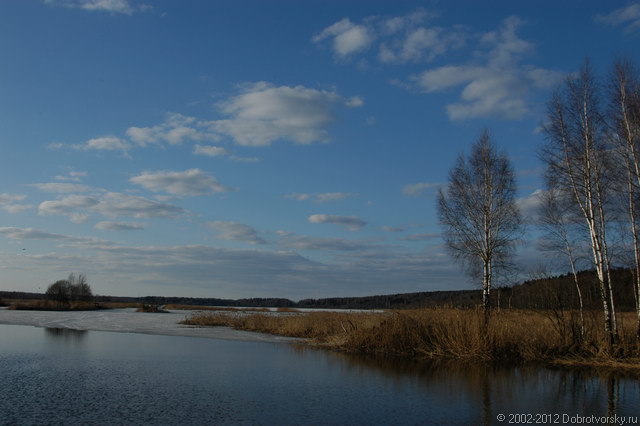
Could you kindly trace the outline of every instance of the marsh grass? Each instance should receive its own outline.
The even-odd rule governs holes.
[[[278,307],[276,311],[279,312],[287,312],[291,313],[294,312],[300,312],[299,310],[294,308],[288,307]]]
[[[102,304],[91,302],[76,301],[68,303],[62,303],[46,300],[24,300],[20,301],[15,301],[9,305],[8,310],[26,310],[49,311],[84,311],[93,310],[108,309],[108,307]]]
[[[530,362],[559,363],[565,365],[622,365],[640,368],[640,350],[635,335],[634,315],[630,313],[620,314],[620,341],[613,352],[608,352],[606,336],[599,326],[602,322],[599,313],[590,313],[587,317],[587,331],[584,337],[574,333],[576,317],[569,312],[559,318],[543,311],[505,310],[492,312],[486,327],[482,311],[478,309],[431,308],[414,310],[401,310],[372,313],[352,312],[318,312],[286,314],[260,314],[238,315],[221,312],[200,312],[184,320],[184,324],[203,326],[228,326],[238,329],[306,339],[310,343],[346,352],[423,359],[459,359],[473,361]]]
[[[270,309],[266,308],[252,307],[226,307],[204,306],[196,305],[174,304],[168,304],[164,308],[171,310],[189,310],[210,311],[233,312],[270,312]]]

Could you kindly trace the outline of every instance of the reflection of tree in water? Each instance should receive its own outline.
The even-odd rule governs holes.
[[[436,393],[441,397],[474,412],[478,423],[483,425],[496,424],[496,415],[512,413],[540,413],[608,416],[635,415],[637,407],[640,403],[640,384],[637,373],[623,373],[591,369],[547,368],[536,366],[515,366],[454,361],[420,361],[401,359],[356,356],[343,353],[329,353],[325,362],[351,373],[380,375],[398,384],[409,383],[423,390],[426,395]],[[302,356],[311,355],[318,350],[299,346],[293,350]]]
[[[482,380],[482,422],[483,426],[491,426],[493,418],[491,407],[491,384],[489,376],[485,369]]]
[[[45,328],[45,335],[49,338],[53,340],[59,341],[74,342],[80,343],[84,340],[88,332],[87,330],[81,330],[65,328]]]
[[[614,375],[610,375],[607,380],[608,400],[608,416],[611,417],[615,416],[619,402],[619,393],[620,395],[619,383],[616,379]]]

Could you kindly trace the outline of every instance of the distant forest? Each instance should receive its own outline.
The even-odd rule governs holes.
[[[204,306],[241,307],[279,307],[302,308],[347,309],[397,309],[446,306],[450,307],[469,308],[482,305],[482,290],[437,291],[356,297],[339,297],[316,299],[304,299],[297,302],[283,298],[256,298],[234,299],[171,297],[150,296],[142,297],[94,296],[95,302],[123,302]],[[491,294],[493,308],[534,309],[578,309],[578,300],[572,274],[526,281],[510,287],[495,288]],[[623,311],[633,311],[635,307],[632,272],[627,269],[612,270],[612,280],[616,282],[614,293],[617,309]],[[601,302],[598,292],[598,283],[595,271],[584,271],[579,273],[579,279],[582,287],[585,309],[601,309]],[[45,294],[24,292],[0,291],[0,299],[45,299]]]

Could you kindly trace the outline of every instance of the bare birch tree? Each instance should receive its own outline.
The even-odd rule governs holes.
[[[626,201],[626,208],[633,249],[634,266],[632,270],[634,278],[634,289],[637,317],[637,337],[640,338],[640,208],[639,204],[640,190],[640,83],[637,72],[628,60],[618,60],[613,66],[609,80],[609,96],[610,102],[609,115],[613,141],[616,142],[618,152],[624,171],[621,175],[621,186],[624,190]]]
[[[559,253],[563,255],[570,267],[574,282],[578,299],[581,337],[583,340],[585,336],[584,306],[582,293],[578,276],[578,270],[577,266],[579,258],[579,249],[575,232],[571,231],[577,226],[570,214],[571,209],[567,205],[567,200],[561,198],[561,193],[555,189],[551,189],[542,193],[540,197],[540,204],[538,217],[538,221],[545,233],[540,245],[540,248],[544,251]]]
[[[547,169],[545,175],[548,187],[561,191],[562,195],[571,200],[574,207],[583,219],[587,228],[604,311],[604,327],[611,347],[617,341],[617,325],[611,278],[611,265],[607,240],[607,218],[608,188],[611,183],[610,157],[611,151],[607,143],[606,126],[599,102],[599,91],[589,63],[586,61],[578,75],[567,79],[564,85],[552,98],[548,104],[547,123],[544,128],[548,140],[541,153],[541,159],[546,163]]]
[[[498,151],[490,139],[488,132],[484,131],[474,145],[468,158],[461,154],[450,172],[446,193],[441,189],[438,194],[438,211],[440,223],[443,230],[443,237],[450,252],[474,277],[481,276],[483,295],[483,309],[487,315],[490,307],[490,293],[496,273],[508,265],[514,249],[515,241],[519,238],[522,226],[522,219],[515,201],[516,187],[514,172],[506,156]]]

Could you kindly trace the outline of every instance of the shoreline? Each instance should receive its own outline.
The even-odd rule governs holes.
[[[197,311],[171,311],[167,313],[139,313],[133,308],[110,309],[87,311],[39,311],[9,310],[0,307],[0,325],[18,325],[45,328],[59,328],[77,330],[114,332],[209,338],[227,340],[275,343],[287,343],[299,341],[299,339],[268,335],[261,333],[237,330],[229,328],[210,328],[186,326],[178,323],[188,315]]]
[[[435,313],[441,317],[453,312],[459,315],[473,316],[478,313],[473,310],[454,310],[445,308],[413,311],[339,312],[316,311],[238,310],[171,310],[167,313],[139,313],[133,308],[108,309],[95,311],[20,311],[0,308],[0,325],[18,325],[35,327],[208,338],[239,341],[301,344],[308,347],[359,356],[372,356],[411,361],[448,361],[470,363],[507,363],[517,366],[531,365],[552,368],[583,368],[640,374],[640,357],[630,355],[618,358],[599,352],[587,353],[564,348],[564,353],[552,353],[559,348],[548,347],[523,357],[530,348],[541,345],[534,329],[528,328],[529,338],[519,341],[521,351],[496,352],[496,334],[489,336],[494,346],[488,347],[478,340],[478,329],[469,323],[465,334],[460,332],[460,323],[450,323],[433,336],[430,350],[426,349],[424,329],[434,331],[434,324],[425,325],[415,321],[405,322],[413,314]],[[407,332],[421,334],[423,348],[416,346],[416,341],[408,342]],[[443,332],[447,333],[448,341],[436,342]],[[404,317],[401,325],[398,329],[398,319]],[[502,343],[510,345],[514,341]]]
[[[598,329],[592,329],[592,334],[578,344],[569,336],[552,329],[549,318],[537,312],[520,311],[494,312],[485,331],[482,325],[482,313],[478,310],[466,310],[447,308],[403,311],[389,311],[382,313],[301,313],[277,316],[256,313],[240,315],[221,312],[200,312],[187,319],[182,323],[203,326],[226,326],[236,329],[304,339],[303,343],[312,347],[363,356],[378,356],[418,361],[448,360],[464,362],[507,363],[517,366],[528,365],[567,368],[588,368],[640,372],[640,344],[636,339],[623,336],[614,356],[606,352]]]

